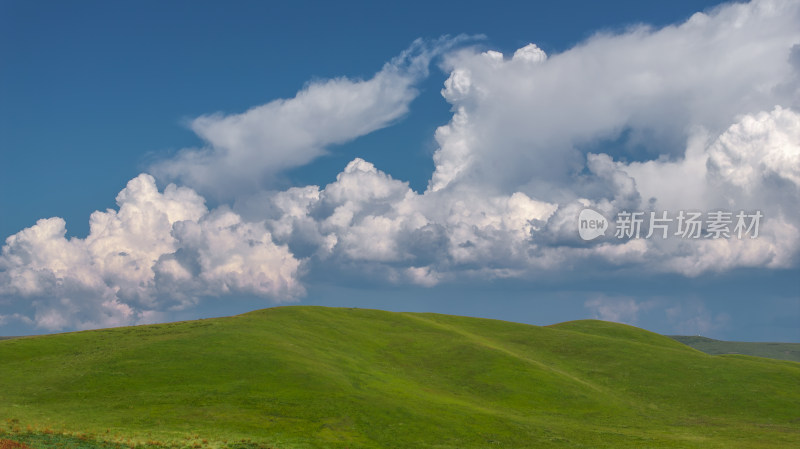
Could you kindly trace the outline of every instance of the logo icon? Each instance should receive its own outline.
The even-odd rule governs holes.
[[[592,240],[602,235],[604,236],[609,225],[607,220],[604,216],[592,209],[586,208],[581,211],[578,218],[578,231],[581,239],[588,241]]]

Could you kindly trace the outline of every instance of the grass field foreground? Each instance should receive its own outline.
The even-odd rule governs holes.
[[[396,313],[373,310],[295,306],[265,309],[233,317],[0,340],[0,415],[5,421],[5,438],[38,447],[62,447],[48,440],[62,434],[83,436],[86,447],[140,446],[207,447],[342,448],[663,448],[800,447],[800,363],[736,355],[712,357],[669,338],[626,325],[589,320],[542,327],[500,321],[432,314]]]

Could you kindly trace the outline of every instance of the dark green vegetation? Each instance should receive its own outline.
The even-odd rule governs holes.
[[[50,430],[40,431],[26,431],[12,430],[6,431],[0,430],[0,449],[27,449],[48,448],[59,449],[160,449],[199,448],[208,447],[210,443],[197,440],[197,436],[189,436],[181,442],[172,442],[168,443],[157,441],[138,442],[127,439],[116,439],[120,441],[108,441],[108,434],[104,437],[79,433],[75,434],[61,433]],[[274,449],[269,445],[246,440],[226,443],[222,446],[226,449]]]
[[[307,448],[597,448],[672,447],[677,448],[800,447],[800,363],[742,356],[710,356],[669,338],[624,325],[597,321],[580,321],[540,327],[499,321],[441,315],[311,307],[281,307],[226,318],[12,339],[0,342],[0,417],[7,419],[6,430],[24,437],[48,435],[48,429],[89,434],[83,448],[101,447],[99,441],[125,442],[126,446],[158,443],[176,446]],[[60,447],[46,438],[30,442],[31,447]]]
[[[725,354],[738,354],[770,358],[800,362],[800,343],[747,342],[724,341],[698,336],[669,336],[678,341],[708,354],[716,355]]]

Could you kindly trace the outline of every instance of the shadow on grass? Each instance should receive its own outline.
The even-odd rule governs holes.
[[[205,449],[214,447],[221,449],[275,449],[271,446],[247,440],[228,443],[212,445],[205,441],[201,442],[180,443],[167,443],[155,441],[150,441],[143,443],[129,443],[106,441],[91,435],[84,434],[72,435],[49,431],[35,432],[9,432],[0,430],[0,449],[155,449]]]

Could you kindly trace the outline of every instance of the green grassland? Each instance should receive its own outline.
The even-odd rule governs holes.
[[[125,447],[157,444],[188,447],[361,448],[761,448],[800,447],[800,363],[736,355],[711,356],[671,339],[630,326],[590,320],[541,327],[500,321],[444,315],[298,306],[267,309],[225,318],[0,340],[0,416],[6,437],[35,447]]]
[[[722,341],[700,336],[669,336],[678,341],[708,354],[716,355],[725,354],[738,354],[794,361],[800,363],[800,343],[755,342]]]

